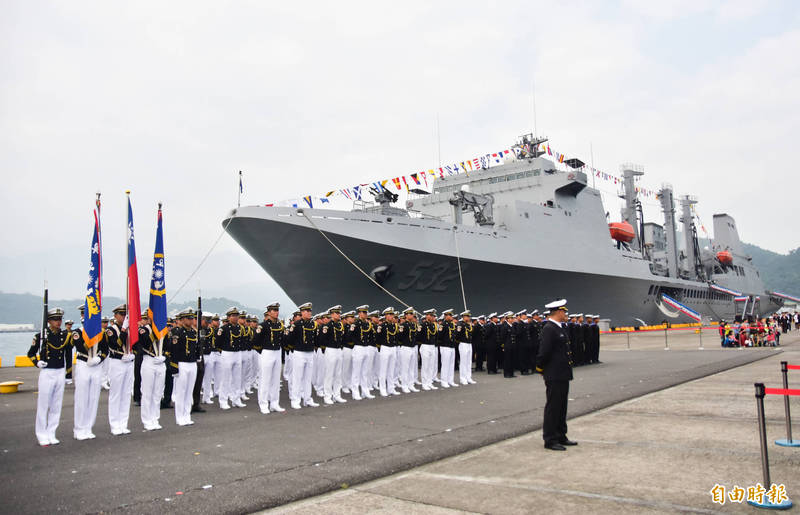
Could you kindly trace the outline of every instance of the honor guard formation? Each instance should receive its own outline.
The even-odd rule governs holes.
[[[218,403],[221,410],[244,407],[254,394],[262,414],[286,411],[279,403],[282,379],[286,382],[291,409],[320,406],[315,398],[328,405],[356,401],[476,384],[472,371],[515,377],[540,372],[546,381],[545,447],[556,449],[570,443],[566,436],[566,402],[573,366],[598,363],[599,343],[598,315],[566,314],[566,300],[548,304],[547,311],[522,311],[473,317],[469,310],[456,315],[453,309],[416,311],[412,306],[400,312],[391,307],[379,311],[363,305],[344,313],[339,305],[313,316],[311,303],[302,304],[292,316],[282,321],[278,302],[268,304],[262,320],[232,307],[222,316],[204,313],[199,322],[193,309],[185,309],[171,319],[165,337],[156,337],[146,311],[142,316],[135,345],[128,346],[127,305],[114,307],[112,320],[102,319],[102,339],[94,345],[86,345],[84,328],[61,330],[63,311],[58,308],[47,310],[47,328],[36,336],[27,355],[40,370],[35,433],[40,446],[59,444],[56,436],[67,373],[74,377],[74,439],[83,440],[95,438],[93,431],[102,389],[108,389],[108,422],[113,435],[128,434],[131,397],[139,408],[142,425],[146,431],[159,430],[161,409],[174,409],[177,426],[193,425],[192,414],[207,411],[201,406]],[[72,371],[72,349],[77,356]]]

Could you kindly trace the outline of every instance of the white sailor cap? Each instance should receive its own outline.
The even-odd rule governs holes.
[[[379,317],[380,315],[380,311],[376,310],[375,310],[368,313],[368,316],[373,317]]]
[[[436,316],[437,314],[436,309],[432,308],[428,309],[423,312],[425,315],[431,315]]]
[[[335,313],[341,313],[342,307],[341,305],[337,305],[330,307],[327,311],[328,314]]]
[[[362,306],[358,306],[356,309],[357,312],[365,312],[365,313],[369,311],[369,305],[360,305]]]
[[[403,310],[403,314],[410,314],[415,315],[416,313],[415,309],[412,307],[410,306]]]
[[[448,309],[443,311],[442,314],[443,315],[454,315],[454,310],[451,308]]]
[[[481,315],[476,318],[479,320],[485,320],[486,318],[486,316],[485,315]]]
[[[560,310],[567,311],[567,299],[559,299],[561,300],[554,301],[546,305],[545,304],[545,308],[549,310]]]
[[[307,302],[303,304],[302,303],[299,307],[298,305],[298,310],[302,312],[303,311],[311,311],[312,309],[312,304],[311,302]]]
[[[548,310],[547,310],[543,312],[544,317],[545,316],[550,315],[551,312]]]
[[[64,321],[65,325],[69,325],[74,324],[74,321],[70,319],[68,319]]]
[[[343,315],[343,317],[354,317],[356,316],[356,312],[353,310],[346,312]]]
[[[468,310],[464,310],[466,311],[461,312],[459,316],[463,317],[465,316],[470,317],[472,316],[470,311]]]
[[[596,314],[591,316],[593,317],[591,318],[595,319],[599,319],[600,317],[600,316]]]
[[[239,312],[237,308],[235,307],[230,307],[226,312],[226,316],[238,316],[239,314]]]
[[[518,312],[513,316],[515,316],[519,317],[520,316],[527,316],[527,310],[523,310],[525,309],[522,310]]]
[[[266,309],[265,309],[264,313],[266,313],[270,311],[278,311],[280,307],[280,306],[279,302],[275,301],[267,305]]]
[[[498,314],[495,312],[493,312],[488,315],[489,320],[490,319],[493,318],[498,317]]]
[[[501,315],[503,318],[510,317],[514,315],[513,312],[509,311],[507,311]]]
[[[395,314],[394,308],[390,306],[383,310],[382,315],[391,315]]]
[[[527,314],[530,316],[535,316],[539,314],[539,310],[538,309],[534,309]]]
[[[121,304],[113,309],[112,312],[115,314],[123,314],[123,315],[127,313],[127,308],[126,304]]]
[[[50,319],[60,319],[62,318],[64,313],[62,309],[57,307],[56,308],[52,308],[48,310],[47,314],[47,318]]]

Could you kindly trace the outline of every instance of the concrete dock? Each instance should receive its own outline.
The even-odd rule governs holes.
[[[718,339],[704,335],[704,350],[698,350],[699,334],[672,337],[669,351],[649,335],[632,335],[631,351],[616,336],[603,339],[602,364],[578,368],[570,390],[570,435],[581,443],[563,454],[543,450],[540,433],[545,388],[539,375],[512,379],[476,373],[477,385],[266,415],[260,414],[253,398],[246,408],[223,411],[211,405],[207,414],[195,414],[193,427],[176,427],[172,411],[162,410],[162,431],[143,433],[137,407],[131,409],[130,435],[112,437],[107,426],[107,395],[103,393],[93,441],[72,440],[73,388],[67,387],[59,432],[61,445],[39,448],[34,435],[36,369],[0,369],[0,380],[25,380],[21,393],[0,397],[3,430],[0,434],[0,494],[5,511],[29,513],[125,511],[135,513],[192,512],[241,513],[285,505],[282,510],[346,513],[371,511],[520,513],[533,511],[555,497],[552,511],[636,511],[716,510],[707,492],[715,484],[753,484],[760,476],[752,383],[759,378],[777,385],[779,359],[800,360],[800,335],[784,335],[782,349],[720,349]],[[788,494],[800,496],[800,487],[787,471],[798,468],[790,452],[771,447],[775,479],[786,483]],[[767,405],[771,437],[782,437],[782,400],[771,398]],[[660,390],[733,368],[729,373],[664,391]],[[307,498],[336,490],[334,495]]]

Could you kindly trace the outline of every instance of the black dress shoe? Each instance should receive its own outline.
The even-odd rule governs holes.
[[[526,371],[521,372],[521,375],[528,375],[532,374],[530,372],[526,370]]]
[[[504,373],[504,378],[514,378],[518,376],[511,374],[513,375],[505,375]]]
[[[562,445],[558,443],[553,443],[551,444],[546,444],[543,446],[547,449],[557,451],[564,451],[568,450]]]
[[[201,406],[193,406],[191,410],[192,413],[204,413],[208,410],[205,409]]]
[[[135,401],[134,402],[135,406],[141,406],[141,401],[137,401],[139,400]]]
[[[578,445],[578,442],[569,440],[570,439],[565,439],[561,441],[558,443],[564,446],[574,446]]]

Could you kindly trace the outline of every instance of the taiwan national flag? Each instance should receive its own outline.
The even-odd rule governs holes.
[[[95,221],[90,256],[90,264],[88,282],[85,294],[84,307],[84,318],[82,322],[82,327],[83,339],[88,349],[97,344],[102,338],[103,334],[101,322],[102,318],[100,299],[101,298],[100,251],[99,241],[100,235],[98,212],[94,211]]]
[[[166,334],[168,330],[167,325],[168,320],[167,315],[167,305],[165,285],[164,251],[163,240],[162,213],[160,206],[159,207],[157,218],[157,230],[150,287],[149,306],[149,316],[153,333],[158,340],[161,340]]]
[[[138,274],[135,249],[134,232],[130,197],[128,197],[128,224],[127,228],[128,234],[128,258],[127,281],[127,300],[128,322],[128,341],[129,351],[138,340],[138,328],[141,317]]]

